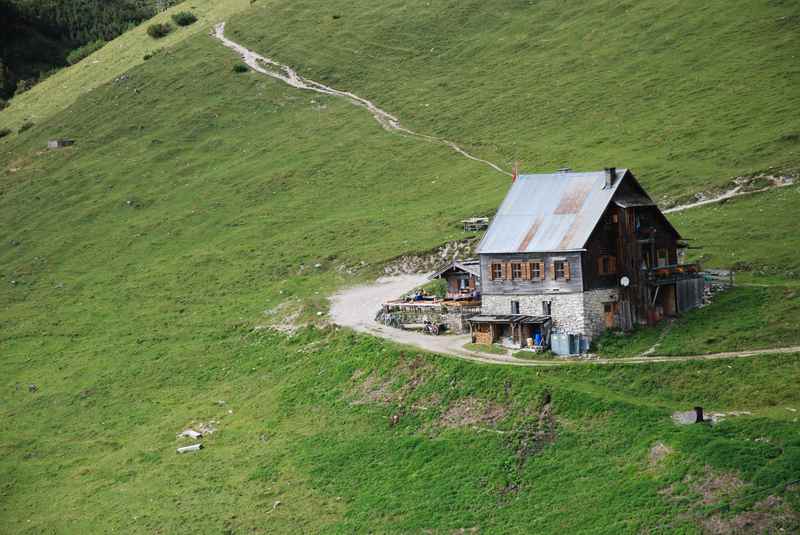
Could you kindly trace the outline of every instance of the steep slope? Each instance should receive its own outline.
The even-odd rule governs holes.
[[[753,518],[788,532],[797,528],[799,444],[796,433],[798,355],[729,362],[527,370],[496,369],[423,354],[335,328],[326,324],[327,296],[335,287],[371,278],[389,259],[463,237],[458,219],[492,209],[505,192],[508,179],[447,149],[385,131],[363,110],[340,99],[299,91],[256,73],[234,74],[235,54],[200,33],[127,70],[123,79],[101,83],[70,102],[29,101],[30,110],[44,110],[34,128],[0,141],[0,519],[11,532],[253,533],[452,532],[459,529],[511,533],[692,533]],[[731,241],[753,258],[763,257],[754,244],[796,229],[796,222],[764,217],[759,236],[716,235],[708,252],[723,264]],[[686,216],[681,229],[700,237],[706,224],[724,225],[759,205],[754,197]],[[711,411],[748,410],[715,426],[675,426],[669,414],[699,404]],[[176,432],[202,423],[216,428],[197,455],[176,455]],[[766,196],[771,208],[789,206],[797,187]],[[61,135],[78,141],[65,150],[44,151],[44,141]],[[275,22],[255,8],[235,24],[269,25]],[[293,328],[293,321],[317,324],[289,336],[263,327]],[[135,33],[123,37],[131,48],[147,49],[149,40]]]
[[[152,19],[115,39],[87,59],[68,69],[63,69],[24,93],[12,99],[9,108],[0,113],[0,128],[18,129],[25,122],[39,123],[70,106],[82,95],[120,76],[130,69],[146,61],[145,57],[176,44],[193,35],[209,31],[214,23],[248,7],[250,3],[246,0],[226,0],[221,2],[206,0],[198,0],[190,3],[185,2],[163,12]],[[173,13],[190,8],[199,18],[198,22],[173,32],[158,41],[146,36],[146,28],[150,23],[167,22]]]
[[[728,182],[732,177],[776,166],[796,169],[800,160],[800,119],[795,111],[800,105],[797,31],[800,15],[797,3],[762,0],[740,4],[717,0],[697,5],[655,1],[624,3],[596,0],[568,6],[556,0],[537,1],[384,2],[332,0],[323,6],[311,1],[270,0],[256,5],[255,11],[229,25],[231,36],[325,83],[357,91],[402,117],[412,126],[468,145],[491,160],[522,161],[524,170],[543,171],[561,167],[596,168],[606,162],[642,170],[641,179],[655,195],[674,198]]]

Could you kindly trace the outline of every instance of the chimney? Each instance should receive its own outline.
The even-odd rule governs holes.
[[[604,169],[605,175],[605,180],[603,188],[607,189],[611,188],[616,180],[616,167],[609,167]]]

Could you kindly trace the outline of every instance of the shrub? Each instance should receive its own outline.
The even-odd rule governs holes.
[[[16,89],[14,94],[17,95],[21,94],[30,89],[34,85],[34,81],[32,80],[20,79],[17,83]]]
[[[191,12],[186,11],[182,11],[172,15],[172,20],[179,26],[187,26],[192,24],[197,21],[197,17]]]
[[[34,122],[27,121],[21,125],[18,131],[19,135],[20,134],[30,129],[34,126]]]
[[[70,65],[74,65],[94,52],[106,45],[106,41],[102,39],[96,40],[73,50],[67,55],[67,61]]]
[[[249,68],[243,63],[235,63],[233,67],[233,71],[237,73],[241,73],[248,72]]]
[[[9,105],[9,103],[1,98],[0,99],[0,110],[2,110],[8,107]]]
[[[164,37],[172,31],[172,26],[168,23],[156,23],[150,25],[147,29],[147,34],[154,39],[158,39]]]
[[[7,128],[3,128],[1,129],[0,130],[0,138],[3,138],[11,134],[12,132],[13,131]]]

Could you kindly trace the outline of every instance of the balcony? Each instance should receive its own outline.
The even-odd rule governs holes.
[[[699,264],[675,264],[643,269],[643,279],[652,284],[659,285],[672,284],[680,280],[684,280],[702,276],[701,267]]]

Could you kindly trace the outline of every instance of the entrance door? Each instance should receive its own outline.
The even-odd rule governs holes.
[[[605,327],[608,329],[614,328],[616,325],[616,315],[618,311],[618,303],[614,302],[608,302],[604,304],[604,311]]]

